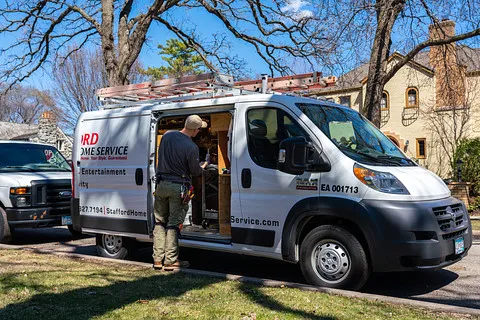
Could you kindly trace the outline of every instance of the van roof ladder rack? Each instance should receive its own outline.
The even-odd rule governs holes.
[[[136,84],[109,87],[96,90],[96,94],[104,109],[118,108],[142,104],[173,102],[178,102],[192,100],[206,99],[247,94],[266,93],[302,94],[310,90],[320,88],[327,86],[325,82],[321,77],[321,73],[314,72],[305,74],[272,78],[268,78],[268,75],[262,75],[262,80],[257,80],[239,81],[234,83],[232,76],[223,74],[213,73],[208,73],[161,80]]]
[[[238,89],[233,87],[233,77],[228,75],[213,73],[206,73],[204,74],[165,79],[152,82],[146,82],[137,84],[109,87],[96,90],[96,94],[99,100],[106,104],[103,108],[111,108],[120,107],[120,105],[114,106],[107,104],[122,104],[122,106],[133,105],[137,105],[142,102],[150,103],[157,102],[168,102],[194,100],[243,94],[247,90]]]

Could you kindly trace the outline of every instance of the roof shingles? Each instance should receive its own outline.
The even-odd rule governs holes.
[[[18,139],[19,140],[28,139],[29,137],[36,136],[39,130],[37,125],[22,124],[16,123],[4,122],[0,122],[0,140],[14,140]]]

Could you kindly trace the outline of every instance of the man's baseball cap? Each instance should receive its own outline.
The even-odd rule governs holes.
[[[187,117],[184,127],[188,129],[193,130],[207,127],[207,123],[201,119],[198,115],[191,115]]]

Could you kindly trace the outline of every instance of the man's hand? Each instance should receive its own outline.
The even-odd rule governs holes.
[[[203,169],[207,168],[206,167],[209,163],[206,161],[204,161],[200,163],[201,168]]]

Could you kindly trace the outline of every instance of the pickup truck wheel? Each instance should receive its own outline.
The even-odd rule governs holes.
[[[305,238],[301,245],[300,252],[300,264],[303,275],[310,284],[316,285],[324,287],[358,290],[365,284],[369,276],[370,272],[368,261],[364,249],[358,240],[352,234],[342,227],[331,225],[324,225],[313,229]]]
[[[128,241],[125,237],[113,235],[101,234],[96,234],[96,246],[97,252],[100,256],[109,258],[118,259],[124,259],[129,255],[128,249],[126,245]]]
[[[9,243],[12,239],[11,235],[11,231],[7,220],[7,217],[6,213],[4,209],[0,207],[0,242],[5,243]]]

